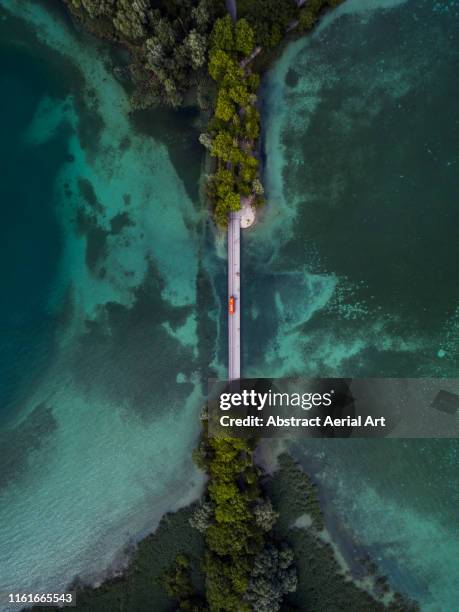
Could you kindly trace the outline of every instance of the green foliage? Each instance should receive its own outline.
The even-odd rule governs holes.
[[[249,55],[254,47],[254,33],[247,20],[241,19],[234,25],[228,15],[227,16],[216,21],[211,36],[211,45],[208,68],[210,76],[216,81],[218,89],[214,117],[209,126],[212,136],[212,142],[210,146],[211,155],[218,159],[217,170],[209,182],[208,193],[213,202],[215,219],[220,226],[225,227],[227,223],[228,212],[239,210],[241,197],[250,195],[253,182],[257,175],[258,163],[251,149],[259,134],[260,117],[255,105],[257,100],[255,92],[259,84],[259,77],[240,65],[239,56]]]
[[[260,82],[260,78],[258,74],[254,73],[249,73],[246,78],[246,80],[247,86],[250,91],[254,92],[258,89]]]
[[[197,467],[203,471],[206,471],[210,461],[209,448],[203,439],[201,439],[198,445],[198,447],[193,450],[192,455],[193,462],[197,465]]]
[[[294,0],[238,0],[238,21],[233,23],[225,8],[223,0],[104,0],[65,0],[71,9],[96,32],[126,45],[133,54],[131,73],[135,88],[131,96],[131,103],[134,108],[146,108],[160,102],[177,108],[190,99],[184,96],[192,89],[195,93],[198,105],[205,110],[214,108],[213,127],[203,141],[217,160],[217,168],[230,164],[233,178],[231,185],[227,182],[221,183],[218,177],[210,181],[208,192],[212,198],[216,220],[221,225],[226,225],[228,212],[240,209],[240,196],[251,196],[257,204],[261,204],[263,191],[258,174],[255,146],[260,133],[260,118],[256,105],[256,92],[259,86],[259,75],[252,71],[246,60],[257,45],[271,50],[280,42],[288,28],[297,21],[300,30],[310,29],[324,9],[339,4],[341,0],[308,0],[307,5],[299,10]]]
[[[221,86],[227,89],[231,89],[243,82],[245,77],[244,72],[235,59],[229,55],[224,51],[220,49],[213,49],[210,54],[209,67],[209,73],[214,80]]]
[[[207,0],[200,0],[197,6],[193,7],[191,11],[192,18],[193,18],[199,31],[206,31],[208,28],[211,20],[212,12],[212,3]]]
[[[204,82],[210,80],[206,68],[210,35],[214,20],[224,13],[224,4],[219,0],[170,0],[166,1],[136,0],[65,0],[69,7],[96,33],[125,44],[132,54],[134,71],[143,73],[142,79],[135,79],[139,84],[132,97],[135,107],[144,108],[158,101],[174,107],[182,105],[184,101],[184,94],[191,90],[195,91],[200,105],[204,108],[210,105],[206,99],[211,90]]]
[[[300,11],[299,18],[299,27],[302,32],[308,31],[313,28],[317,20],[317,15],[309,8],[305,8]]]
[[[354,612],[413,612],[419,609],[413,603],[396,594],[391,603],[387,604],[378,601],[343,574],[342,569],[331,546],[323,541],[318,534],[322,531],[324,524],[317,489],[308,476],[296,462],[289,455],[283,454],[278,459],[278,469],[266,483],[266,490],[280,515],[275,526],[275,532],[277,537],[288,542],[295,554],[296,565],[298,574],[298,587],[296,592],[289,597],[289,603],[297,610],[348,610]],[[309,528],[292,528],[292,524],[306,514],[313,520]],[[361,570],[371,570],[365,563]]]
[[[216,187],[217,194],[222,197],[227,193],[234,190],[234,175],[232,171],[227,168],[222,167],[217,170],[213,177]]]
[[[260,115],[257,109],[253,106],[249,106],[245,111],[243,125],[244,132],[244,136],[250,140],[254,140],[258,138],[260,131]]]
[[[235,25],[234,42],[235,50],[247,56],[251,54],[253,50],[254,46],[254,34],[253,30],[246,19],[239,19]]]
[[[89,16],[93,19],[100,17],[107,17],[111,15],[115,4],[115,0],[70,0],[69,5],[75,9],[79,10],[83,10],[87,12]]]
[[[147,32],[148,13],[147,12],[149,6],[147,0],[138,0],[134,3],[129,0],[117,0],[116,5],[116,10],[113,19],[113,23],[117,31],[122,35],[128,39],[136,40],[145,37]]]
[[[275,47],[280,41],[291,22],[295,20],[298,10],[294,1],[290,0],[238,0],[238,14],[246,19],[254,31],[254,43],[268,49]]]
[[[138,88],[131,97],[136,108],[145,108],[158,102],[177,107],[184,103],[186,93],[193,90],[200,108],[207,109],[211,106],[213,93],[209,83],[208,73],[218,82],[225,76],[230,80],[224,85],[231,98],[231,90],[235,83],[245,81],[248,91],[255,92],[258,86],[249,82],[257,77],[249,71],[240,71],[239,62],[250,54],[256,45],[270,50],[278,44],[290,25],[298,21],[300,30],[304,31],[310,29],[325,8],[337,6],[343,0],[310,0],[299,10],[293,0],[238,0],[238,14],[241,18],[234,25],[226,11],[224,0],[90,0],[64,0],[74,13],[95,33],[125,44],[133,57],[133,69],[137,72],[143,71],[143,78],[134,80]],[[225,67],[217,62],[223,57],[216,55],[213,62],[220,65],[206,68],[210,49],[211,55],[222,52],[232,62]],[[229,117],[229,108],[223,115]]]
[[[247,501],[240,493],[236,483],[230,483],[211,481],[208,488],[209,496],[214,503],[215,507],[215,518],[218,523],[233,523],[244,522],[250,518],[250,514]]]
[[[305,32],[311,30],[315,25],[321,15],[326,9],[335,7],[342,3],[345,0],[308,0],[305,7],[301,8],[299,12],[298,21],[299,21],[298,25],[301,32]]]
[[[228,90],[222,88],[218,91],[215,112],[215,116],[219,119],[226,122],[230,121],[235,114],[236,110],[234,103],[229,94]]]
[[[242,181],[248,184],[252,184],[257,176],[259,163],[257,159],[251,155],[244,152],[240,157],[240,168],[239,175]]]
[[[211,610],[231,611],[252,610],[251,606],[244,601],[256,555],[262,551],[264,544],[264,531],[255,521],[254,509],[263,502],[259,499],[261,492],[258,483],[258,471],[253,464],[253,444],[247,441],[229,438],[207,438],[202,438],[199,456],[205,458],[206,468],[209,478],[207,493],[212,509],[212,518],[204,532],[207,549],[204,561],[204,569],[206,576],[206,597]],[[231,172],[227,169],[219,169],[218,173],[221,183],[231,186],[233,179]],[[249,489],[257,492],[254,500]],[[203,445],[207,449],[203,453]]]
[[[223,228],[227,227],[228,223],[228,211],[225,204],[224,200],[217,199],[219,200],[214,201],[214,217],[216,222],[219,227]]]
[[[257,612],[277,612],[280,610],[282,601],[284,595],[295,591],[297,587],[297,575],[295,567],[293,565],[293,551],[286,545],[278,548],[272,544],[268,544],[264,550],[256,557],[252,571],[248,588],[246,598]]]
[[[231,192],[233,193],[228,193],[225,197],[221,199],[222,204],[228,212],[240,210],[241,206],[240,201],[240,194]]]
[[[210,151],[212,146],[212,138],[209,134],[204,132],[205,133],[201,133],[199,137],[199,141],[201,144],[203,146]]]
[[[196,91],[196,96],[198,105],[200,109],[205,111],[209,111],[213,105],[216,93],[215,85],[212,80],[206,75],[205,76],[201,76],[196,79],[197,84]]]
[[[218,49],[212,49],[210,53],[208,68],[210,76],[217,82],[222,81],[225,76],[238,68],[237,64],[224,50],[216,48]]]
[[[172,565],[168,569],[164,571],[161,577],[162,584],[167,594],[178,602],[179,606],[179,610],[190,612],[208,612],[208,608],[206,604],[197,593],[191,579],[191,567],[189,559],[186,555],[179,554]]]
[[[279,515],[278,513],[274,511],[272,504],[269,498],[265,499],[255,506],[254,511],[255,522],[262,530],[267,532],[271,531]]]
[[[205,36],[194,29],[189,33],[184,42],[185,47],[190,52],[191,67],[196,70],[202,67],[206,61],[207,41]]]
[[[264,188],[261,182],[257,177],[252,183],[252,187],[253,193],[261,197],[264,193]]]
[[[226,162],[237,163],[241,157],[241,153],[235,140],[229,131],[225,130],[221,130],[216,135],[212,142],[211,155],[220,159]]]
[[[258,480],[260,472],[253,462],[254,441],[229,438],[208,438],[206,424],[199,448],[199,464],[204,465],[209,478],[207,490],[208,500],[200,507],[205,509],[205,527],[203,532],[206,544],[203,566],[205,574],[206,596],[210,611],[237,612],[256,610],[269,612],[277,610],[284,594],[293,591],[296,585],[296,573],[293,567],[291,550],[286,547],[279,548],[266,542],[265,535],[271,528],[277,517],[268,498],[263,498]],[[229,169],[218,169],[220,183],[231,185],[233,177]]]
[[[203,534],[209,526],[213,517],[214,513],[213,506],[210,502],[204,502],[198,505],[193,515],[189,520],[190,525],[197,530]]]
[[[180,601],[180,600],[188,598],[193,594],[194,588],[191,581],[190,572],[190,563],[188,558],[184,555],[178,555],[171,567],[164,572],[162,579],[164,587],[168,595]]]
[[[209,551],[206,550],[203,567],[206,574],[206,595],[210,610],[215,611],[238,612],[250,612],[251,606],[247,603],[243,602],[242,595],[245,591],[248,585],[248,574],[243,565],[234,564]]]
[[[211,48],[219,49],[229,53],[235,50],[235,38],[233,30],[233,24],[229,14],[224,17],[216,20],[211,35],[210,42]]]

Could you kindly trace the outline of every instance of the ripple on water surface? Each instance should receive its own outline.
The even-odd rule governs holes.
[[[189,187],[200,171],[199,154],[192,165],[180,155],[198,136],[182,119],[162,116],[152,135],[144,135],[129,118],[127,95],[106,67],[111,61],[106,52],[59,15],[33,2],[1,2],[2,7],[2,43],[11,61],[23,69],[14,71],[17,81],[9,102],[24,106],[16,109],[19,124],[6,134],[20,152],[11,167],[29,180],[11,178],[11,189],[20,190],[27,202],[27,220],[19,210],[9,211],[10,198],[1,198],[5,218],[14,218],[10,230],[32,249],[42,250],[29,267],[20,260],[26,254],[12,244],[7,268],[26,295],[27,305],[39,321],[46,319],[51,329],[51,339],[40,338],[32,347],[30,332],[23,320],[17,322],[22,344],[29,347],[25,368],[31,372],[25,382],[18,378],[9,386],[10,418],[1,431],[2,474],[0,480],[0,591],[62,588],[77,575],[95,578],[120,561],[125,544],[154,528],[161,515],[194,497],[202,484],[202,477],[189,461],[199,430],[198,413],[202,399],[198,342],[197,279],[201,263],[199,231],[201,223],[196,190]],[[14,310],[23,300],[10,290],[2,307]],[[18,92],[35,87],[27,106]],[[45,353],[38,369],[35,363],[37,347]],[[22,159],[34,168],[17,167]],[[34,166],[33,154],[39,157],[41,166]]]
[[[255,376],[265,375],[410,376],[457,377],[459,361],[459,287],[456,280],[459,268],[458,215],[457,197],[458,187],[459,123],[455,101],[459,93],[457,70],[459,27],[458,2],[369,2],[350,0],[324,21],[316,34],[289,46],[266,79],[264,97],[266,177],[270,203],[263,223],[246,238],[245,297],[253,305],[244,315],[246,370]],[[329,522],[337,538],[341,529],[370,551],[397,587],[419,598],[425,610],[455,610],[458,589],[454,583],[459,556],[458,515],[458,446],[455,440],[392,441],[316,440],[295,447],[294,453],[319,479]]]

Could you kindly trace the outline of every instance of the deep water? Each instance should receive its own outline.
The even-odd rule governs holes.
[[[10,400],[16,388],[27,387],[28,372],[38,375],[46,364],[46,354],[52,351],[53,337],[53,323],[48,300],[57,271],[58,260],[62,246],[61,231],[55,214],[54,184],[57,176],[66,159],[69,134],[66,125],[62,124],[45,143],[34,144],[27,141],[27,129],[43,99],[59,98],[63,92],[61,84],[49,67],[25,49],[11,47],[2,36],[0,40],[0,118],[1,122],[0,161],[2,172],[0,200],[2,204],[2,221],[0,231],[0,273],[2,280],[2,299],[0,305],[0,316],[2,323],[0,342],[0,395],[2,399],[0,417],[7,418],[10,407]]]
[[[310,375],[396,377],[458,377],[459,360],[459,283],[458,199],[459,121],[458,108],[459,6],[458,2],[350,0],[323,21],[315,35],[289,45],[268,76],[264,86],[264,130],[265,178],[269,203],[258,228],[245,237],[244,346],[245,372],[255,375]],[[318,481],[330,528],[351,564],[368,549],[395,587],[419,600],[423,610],[452,611],[457,608],[459,467],[457,440],[309,440],[291,447],[295,455]]]

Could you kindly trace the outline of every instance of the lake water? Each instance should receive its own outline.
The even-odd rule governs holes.
[[[155,527],[161,514],[199,495],[203,481],[189,459],[198,435],[205,380],[210,374],[226,375],[226,250],[209,229],[207,211],[199,197],[202,158],[196,114],[159,111],[129,117],[127,95],[112,73],[115,52],[77,31],[55,4],[1,0],[2,164],[2,321],[0,376],[1,461],[0,494],[0,591],[64,587],[76,574],[97,580],[124,560],[124,547]],[[289,45],[264,83],[264,145],[269,203],[256,227],[243,236],[244,375],[457,376],[459,331],[457,165],[458,156],[457,73],[458,2],[349,0],[311,38]],[[454,610],[458,558],[458,447],[455,441],[315,441],[291,449],[318,480],[330,528],[349,556],[350,544],[370,551],[396,587],[420,599],[425,610]]]
[[[313,36],[289,45],[265,81],[265,136],[266,176],[270,204],[257,231],[247,238],[245,253],[245,300],[252,306],[244,312],[245,363],[247,374],[271,376],[275,370],[278,374],[393,377],[457,377],[459,362],[459,284],[458,199],[459,119],[458,110],[459,2],[370,2],[350,0],[325,20]],[[291,449],[317,479],[331,529],[351,561],[365,549],[371,551],[382,572],[388,574],[397,588],[419,599],[424,610],[454,611],[457,607],[457,574],[459,570],[459,514],[458,449],[457,440],[310,440]]]
[[[2,171],[1,204],[3,219],[0,244],[2,268],[0,394],[1,437],[0,516],[0,591],[62,588],[76,575],[97,579],[123,562],[125,546],[154,529],[161,515],[198,496],[204,480],[189,458],[200,430],[199,414],[203,399],[202,368],[211,361],[217,305],[205,269],[207,211],[200,205],[198,186],[202,159],[194,113],[173,114],[164,111],[130,118],[127,95],[112,74],[113,52],[76,30],[56,4],[1,2]],[[224,271],[224,261],[217,258],[213,265]],[[213,317],[202,334],[203,317]],[[201,317],[200,298],[208,305]]]

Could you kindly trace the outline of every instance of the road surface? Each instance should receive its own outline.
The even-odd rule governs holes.
[[[235,23],[237,19],[237,9],[236,0],[226,0],[226,5],[227,11],[229,14],[233,22]]]
[[[228,238],[228,336],[229,355],[228,378],[230,381],[240,379],[241,372],[240,361],[240,315],[241,311],[240,290],[240,212],[233,212],[229,215]],[[229,308],[229,298],[234,297],[235,307],[234,313],[230,315]]]

